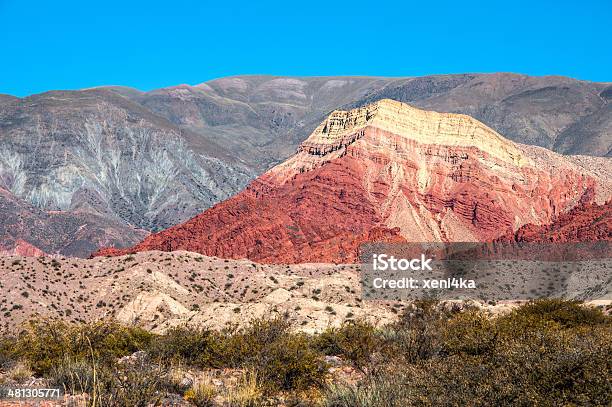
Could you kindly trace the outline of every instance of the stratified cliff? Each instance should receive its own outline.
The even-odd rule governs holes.
[[[246,190],[185,223],[150,236],[133,248],[124,250],[101,250],[99,256],[147,250],[188,250],[221,257],[243,258],[272,263],[327,262],[351,262],[356,260],[359,244],[369,241],[489,241],[529,223],[547,224],[588,197],[592,200],[604,199],[610,192],[609,181],[570,159],[553,153],[541,154],[536,150],[513,143],[470,116],[425,111],[391,100],[382,100],[359,109],[333,112],[299,148],[296,154],[251,183]],[[602,158],[597,165],[609,166],[609,162]]]

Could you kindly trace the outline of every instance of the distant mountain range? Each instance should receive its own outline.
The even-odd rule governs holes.
[[[180,223],[242,190],[247,183],[273,166],[287,159],[332,110],[363,106],[379,99],[390,98],[431,110],[469,114],[513,141],[542,146],[564,154],[581,154],[610,157],[612,153],[612,85],[558,77],[532,77],[510,74],[465,74],[407,78],[332,77],[304,78],[254,76],[222,78],[195,86],[184,85],[147,92],[121,87],[106,87],[76,91],[53,91],[24,98],[0,95],[0,188],[4,189],[3,196],[15,202],[40,222],[22,222],[19,227],[4,228],[0,250],[11,250],[19,238],[45,252],[84,256],[104,245],[128,246],[137,242],[149,231],[158,231]],[[73,244],[71,234],[55,234],[53,239],[27,239],[36,235],[35,227],[57,211],[69,219],[92,244]],[[9,215],[0,213],[0,222]]]

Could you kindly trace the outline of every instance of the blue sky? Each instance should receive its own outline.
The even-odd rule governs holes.
[[[21,96],[53,89],[72,89],[111,84],[130,86],[145,90],[184,83],[195,84],[217,77],[242,74],[411,76],[448,73],[505,71],[539,75],[564,75],[586,80],[612,81],[612,36],[609,25],[612,12],[612,0],[554,1],[359,1],[215,1],[157,0],[141,1],[50,1],[0,0],[0,92]]]

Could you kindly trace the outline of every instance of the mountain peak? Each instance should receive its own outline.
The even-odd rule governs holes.
[[[402,141],[441,145],[453,147],[474,147],[506,163],[518,166],[524,166],[528,161],[517,146],[481,122],[467,115],[423,110],[410,105],[390,99],[382,99],[373,103],[347,111],[341,110],[333,111],[300,146],[299,151],[303,151],[316,153],[336,151],[343,145],[347,145],[360,138],[365,128],[372,127],[400,137]]]

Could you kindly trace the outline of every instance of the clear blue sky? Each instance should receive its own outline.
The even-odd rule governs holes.
[[[105,0],[57,1],[0,0],[0,92],[21,96],[53,89],[73,89],[109,84],[125,85],[145,90],[184,83],[195,84],[217,77],[240,74],[409,76],[444,73],[505,71],[539,75],[555,74],[596,81],[612,81],[612,0],[552,1],[443,1],[331,1],[263,1],[220,0],[215,2],[176,0],[157,1]]]

